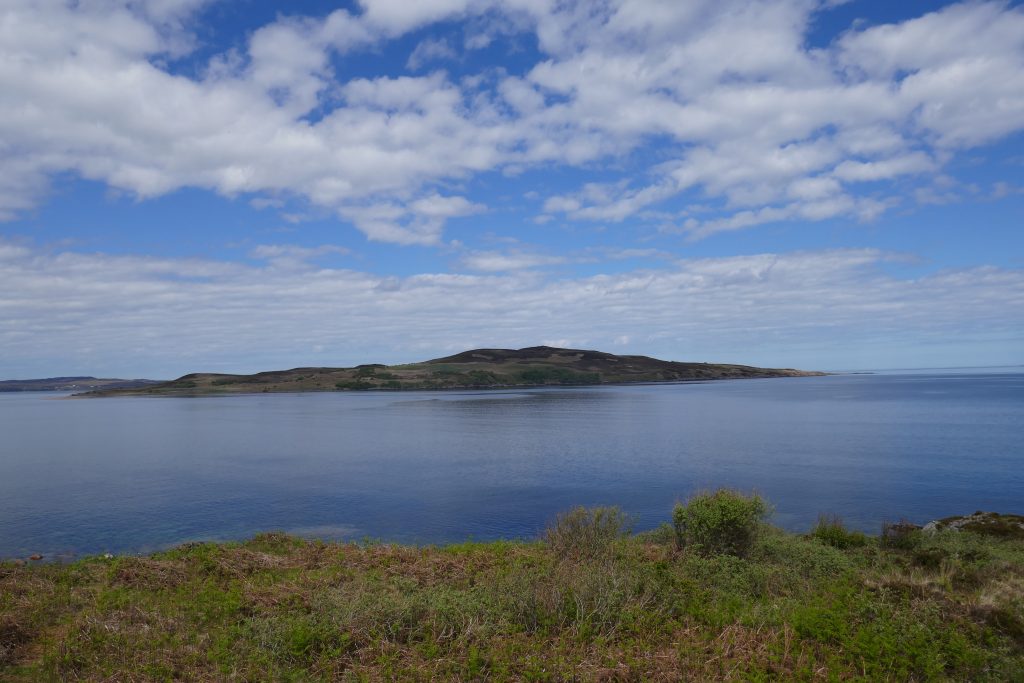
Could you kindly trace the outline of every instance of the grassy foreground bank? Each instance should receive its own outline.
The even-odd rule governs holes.
[[[676,508],[675,525],[637,536],[627,535],[624,517],[616,509],[578,510],[562,516],[538,542],[470,543],[441,547],[321,543],[270,533],[243,543],[192,544],[147,557],[90,558],[64,566],[0,564],[0,680],[585,680],[1024,680],[1024,541],[950,530],[927,533],[896,526],[880,539],[847,532],[836,520],[823,520],[811,535],[798,535],[728,517],[732,513],[763,516],[762,508],[695,508]]]

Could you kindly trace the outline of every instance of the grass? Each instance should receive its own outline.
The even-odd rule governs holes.
[[[555,520],[542,542],[467,543],[443,547],[323,543],[267,533],[243,543],[192,544],[146,557],[89,558],[68,565],[0,566],[0,680],[270,680],[293,681],[464,680],[581,681],[714,680],[1024,680],[1024,541],[966,532],[908,533],[896,545],[868,536],[847,544],[834,529],[797,536],[763,525],[744,557],[678,548],[672,526],[635,536],[625,534],[629,519],[614,510],[575,510]]]
[[[861,532],[847,530],[839,516],[832,514],[821,514],[817,523],[811,532],[811,536],[829,545],[842,549],[865,546],[868,542],[867,536]]]

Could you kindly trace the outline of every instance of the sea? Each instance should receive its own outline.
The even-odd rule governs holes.
[[[849,527],[876,534],[884,522],[907,520],[917,523],[978,510],[1024,513],[1024,367],[840,374],[818,377],[476,391],[265,394],[186,398],[132,397],[70,400],[53,392],[0,394],[0,559],[40,554],[56,562],[99,553],[147,553],[191,541],[244,539],[269,530],[328,540],[441,544],[477,540],[537,538],[559,513],[577,506],[620,506],[640,532],[670,521],[673,505],[700,491],[724,487],[757,492],[771,503],[772,523],[791,531],[807,531],[822,513],[839,515]]]

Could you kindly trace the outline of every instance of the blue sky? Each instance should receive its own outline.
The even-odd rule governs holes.
[[[364,0],[355,3],[188,0],[6,0],[0,14],[0,378],[77,374],[170,377],[193,371],[247,372],[286,367],[418,360],[479,346],[515,347],[545,343],[671,358],[824,369],[1022,364],[1024,356],[1024,8],[1014,2],[722,1]]]

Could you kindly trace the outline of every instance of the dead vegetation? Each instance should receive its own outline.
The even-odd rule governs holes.
[[[0,566],[0,679],[7,681],[306,680],[519,680],[544,681],[802,680],[1014,680],[1024,674],[1024,547],[1020,540],[978,536],[969,532],[907,533],[896,546],[871,539],[841,548],[811,535],[804,537],[765,528],[745,557],[679,549],[672,533],[626,536],[621,512],[582,510],[554,521],[545,542],[464,544],[440,548],[369,544],[329,544],[267,533],[242,544],[192,544],[149,557],[91,558],[70,565]]]

